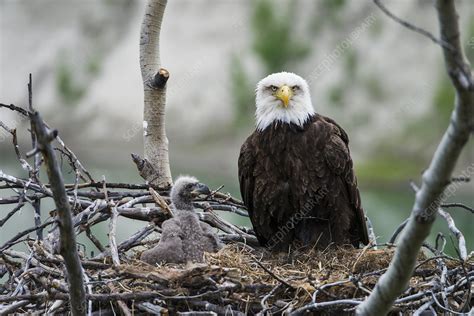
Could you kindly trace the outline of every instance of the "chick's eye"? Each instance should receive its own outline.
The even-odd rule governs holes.
[[[274,92],[277,91],[278,88],[276,86],[272,85],[271,87],[270,85],[270,89]]]
[[[192,187],[192,184],[190,183],[186,185],[186,188],[189,189]]]
[[[298,91],[300,88],[300,87],[296,85],[292,87],[293,92],[294,91]]]

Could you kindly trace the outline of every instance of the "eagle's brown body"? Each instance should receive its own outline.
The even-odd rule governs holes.
[[[243,200],[248,209],[253,226],[259,241],[262,245],[275,249],[286,249],[293,241],[298,240],[304,245],[324,248],[331,244],[352,244],[357,247],[360,242],[368,244],[368,236],[365,219],[348,146],[348,137],[344,130],[329,118],[315,114],[303,126],[279,122],[274,122],[262,131],[256,130],[242,146],[239,159],[239,175],[240,187]]]

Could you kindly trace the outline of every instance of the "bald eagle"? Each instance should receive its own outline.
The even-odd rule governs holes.
[[[366,245],[369,241],[364,212],[362,206],[348,146],[348,135],[334,120],[316,113],[313,108],[307,82],[296,74],[284,72],[269,75],[258,83],[256,91],[256,129],[242,145],[238,163],[238,169],[241,194],[260,244],[274,250],[285,250],[297,240],[299,245],[324,248],[331,244],[351,244],[358,247],[360,242]]]

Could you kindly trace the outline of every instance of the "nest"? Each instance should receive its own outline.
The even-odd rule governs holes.
[[[355,306],[346,301],[362,301],[371,291],[379,278],[388,268],[396,247],[355,249],[351,247],[329,248],[324,251],[310,250],[295,250],[289,253],[273,254],[262,248],[250,246],[240,242],[231,242],[217,253],[206,253],[204,263],[149,265],[138,259],[144,247],[138,246],[120,257],[120,265],[114,265],[110,257],[105,257],[101,260],[81,259],[88,280],[88,308],[94,312],[121,311],[122,315],[134,311],[165,315],[183,313],[191,311],[210,311],[220,315],[251,315],[259,313],[268,314],[325,314],[351,312]],[[61,256],[50,254],[40,242],[29,241],[31,255],[7,249],[1,254],[0,265],[12,275],[12,279],[3,286],[2,291],[11,293],[0,296],[0,308],[22,305],[16,312],[46,311],[50,313],[65,313],[69,311],[67,285]],[[394,311],[412,312],[436,296],[442,302],[445,296],[451,309],[461,309],[460,304],[468,299],[469,291],[463,283],[467,275],[474,275],[474,261],[462,262],[453,258],[420,254],[417,261],[417,267],[408,288],[395,304]],[[12,295],[19,285],[14,279],[13,275],[29,288],[28,294]],[[443,278],[446,285],[444,289],[439,286]]]

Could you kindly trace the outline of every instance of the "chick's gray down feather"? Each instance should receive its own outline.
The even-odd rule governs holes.
[[[162,236],[157,246],[142,253],[141,259],[149,264],[168,263],[204,262],[204,252],[217,252],[221,247],[221,243],[211,226],[200,221],[192,203],[193,196],[199,193],[205,193],[208,188],[201,184],[194,177],[180,177],[176,181],[171,192],[172,208],[174,217],[165,221],[162,225]]]

